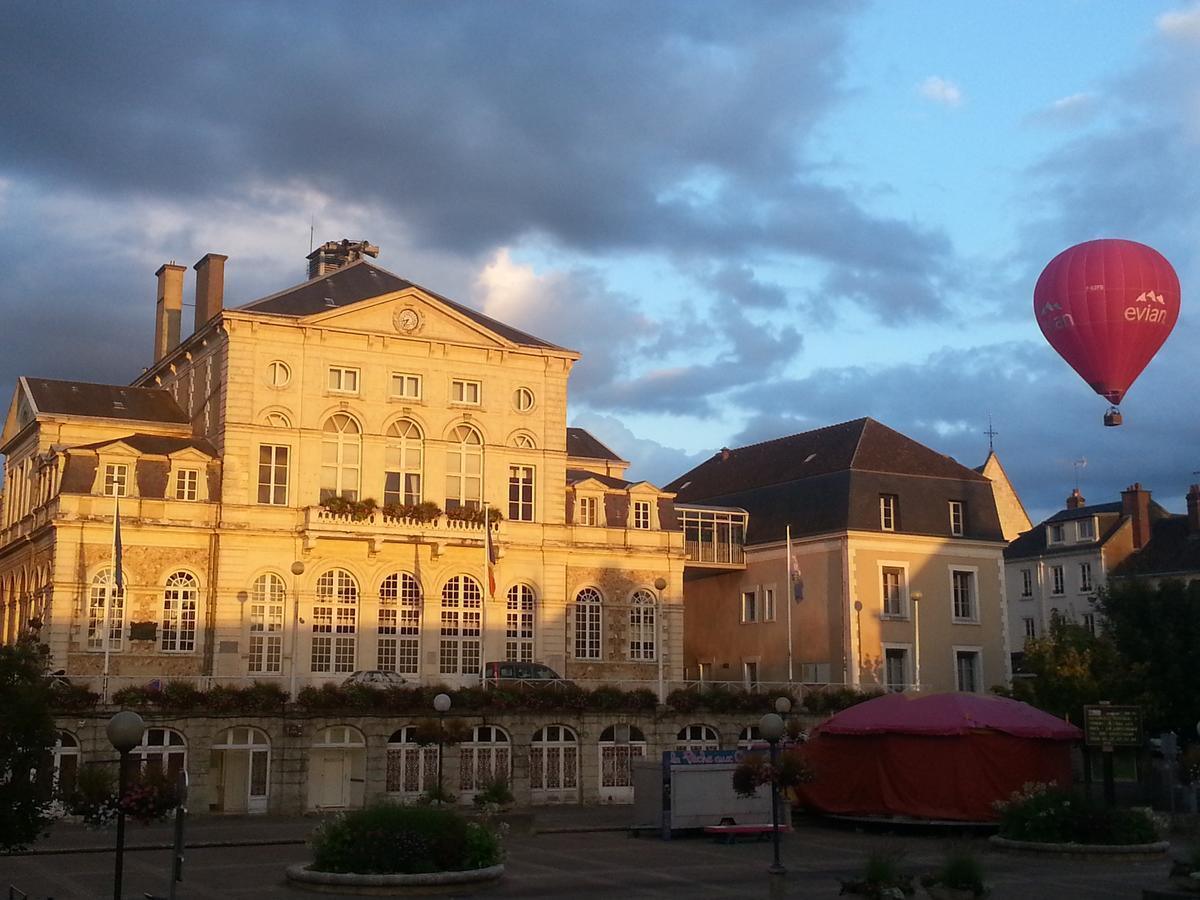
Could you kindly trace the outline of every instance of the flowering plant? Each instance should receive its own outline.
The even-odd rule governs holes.
[[[733,786],[736,793],[744,797],[754,797],[759,786],[775,784],[782,792],[813,780],[813,772],[801,750],[793,748],[781,752],[774,767],[762,754],[755,753],[745,756],[733,773]]]

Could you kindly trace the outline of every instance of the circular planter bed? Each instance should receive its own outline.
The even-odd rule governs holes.
[[[997,849],[1074,856],[1090,856],[1116,858],[1141,858],[1163,856],[1170,850],[1169,841],[1158,841],[1149,843],[1116,845],[1102,844],[1054,843],[1013,840],[994,835],[988,839]]]
[[[477,885],[498,880],[505,873],[503,864],[472,870],[411,874],[376,874],[334,873],[313,871],[305,865],[297,864],[287,868],[286,874],[289,881],[301,888],[317,892],[374,896],[413,895],[450,892],[464,885]]]

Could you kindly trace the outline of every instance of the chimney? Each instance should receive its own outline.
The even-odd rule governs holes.
[[[154,349],[155,364],[180,343],[183,283],[186,267],[171,262],[161,266],[155,274],[158,280],[157,291]]]
[[[378,257],[380,247],[372,245],[366,240],[354,242],[347,239],[327,242],[314,250],[307,256],[308,264],[308,279],[313,279],[345,267],[365,256]]]
[[[1188,528],[1189,534],[1194,535],[1200,535],[1200,484],[1192,484],[1189,489],[1187,496]]]
[[[1086,501],[1076,486],[1066,501],[1066,508],[1069,510],[1079,509],[1086,505]]]
[[[1121,493],[1122,501],[1122,514],[1129,517],[1132,521],[1133,533],[1133,545],[1135,550],[1140,549],[1146,544],[1150,536],[1149,508],[1151,492],[1143,489],[1139,483],[1135,483]]]
[[[221,311],[223,303],[224,273],[224,264],[228,257],[220,254],[208,253],[193,266],[196,272],[196,294],[194,330],[198,331]]]

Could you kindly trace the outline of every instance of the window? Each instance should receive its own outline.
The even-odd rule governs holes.
[[[700,662],[698,665],[698,678],[701,683],[708,683],[712,681],[713,671],[713,662]]]
[[[513,465],[509,467],[509,519],[516,521],[534,521],[534,469],[530,466]]]
[[[478,725],[473,728],[471,740],[460,744],[459,792],[483,791],[491,782],[502,781],[507,784],[511,783],[512,752],[509,735],[502,728],[491,725]]]
[[[316,672],[350,673],[356,669],[357,646],[358,584],[352,575],[344,569],[330,569],[318,578],[312,616],[312,628],[311,671]]]
[[[480,675],[481,670],[481,639],[482,591],[479,583],[469,576],[459,575],[451,578],[443,588],[441,610],[440,674]]]
[[[763,591],[761,615],[762,615],[762,621],[775,621],[775,593],[774,588],[766,587]]]
[[[176,474],[175,496],[176,500],[193,501],[198,499],[199,469],[179,469]]]
[[[909,685],[908,667],[909,653],[907,647],[884,647],[884,664],[885,686],[888,691],[895,692],[903,692]]]
[[[179,570],[168,577],[163,597],[162,627],[160,637],[161,650],[167,652],[194,652],[197,620],[198,584],[194,575]]]
[[[127,490],[128,482],[128,464],[106,464],[105,467],[103,492],[105,496],[116,497],[123,497],[128,496]]]
[[[105,650],[105,611],[111,579],[111,569],[101,569],[94,577],[89,588],[89,608],[87,642],[87,650]],[[108,620],[108,649],[117,653],[121,650],[124,626],[125,593],[122,580],[122,585],[111,584],[112,604]]]
[[[1065,593],[1064,567],[1061,565],[1050,566],[1052,585],[1052,593],[1057,595]]]
[[[743,676],[745,689],[753,691],[757,689],[759,685],[758,661],[747,661],[743,663]]]
[[[964,504],[960,501],[951,500],[949,504],[950,529],[953,536],[963,536],[964,532]]]
[[[598,499],[595,497],[581,497],[578,501],[578,524],[585,526],[595,526],[599,524],[598,509]]]
[[[880,526],[883,531],[895,531],[897,526],[897,515],[898,499],[896,495],[884,494],[879,497],[880,511]]]
[[[478,432],[469,426],[461,425],[455,428],[449,437],[446,468],[446,510],[462,507],[479,509],[481,505],[481,494],[483,453],[482,440]]]
[[[1033,592],[1033,578],[1031,569],[1021,569],[1022,583],[1022,587],[1021,596],[1027,598],[1032,596]]]
[[[249,624],[248,671],[252,673],[278,673],[282,671],[282,638],[285,595],[286,588],[283,580],[279,575],[268,573],[258,577],[253,584],[249,610]]]
[[[145,730],[140,746],[134,748],[130,753],[131,764],[141,771],[163,775],[168,782],[174,784],[177,780],[180,772],[186,769],[186,743],[182,734],[170,728],[150,727]]]
[[[968,621],[973,622],[977,620],[977,610],[975,594],[975,572],[966,570],[952,570],[951,574],[953,605],[953,617],[955,621]]]
[[[512,446],[523,449],[536,449],[536,442],[530,434],[523,432],[519,432],[512,437]]]
[[[522,412],[526,412],[533,409],[535,402],[535,398],[532,390],[526,387],[521,387],[514,391],[513,402],[515,409]]]
[[[1093,590],[1091,562],[1080,562],[1080,592],[1089,592]]]
[[[882,588],[882,610],[885,617],[903,618],[907,616],[907,612],[905,600],[905,571],[902,567],[892,566],[883,566],[881,570]]]
[[[290,369],[284,362],[277,360],[268,364],[267,371],[267,380],[269,385],[273,387],[280,388],[285,387],[290,381]]]
[[[358,424],[350,415],[339,413],[330,417],[323,426],[320,500],[338,497],[353,501],[358,500],[361,451],[361,432]]]
[[[534,658],[534,634],[535,596],[532,588],[526,585],[514,585],[507,594],[505,659],[512,661],[532,662]]]
[[[595,588],[587,587],[579,591],[576,597],[574,606],[575,658],[579,659],[600,660],[601,656],[602,595]]]
[[[974,693],[980,690],[981,677],[980,666],[980,652],[976,650],[967,650],[955,649],[956,687],[957,691]]]
[[[807,684],[827,684],[831,683],[831,664],[827,662],[822,663],[801,663],[801,682]]]
[[[656,599],[654,594],[647,590],[638,590],[633,593],[630,602],[630,619],[629,658],[635,661],[655,660],[656,644]]]
[[[258,501],[261,504],[280,505],[288,505],[288,481],[289,447],[280,445],[260,445],[259,458]]]
[[[1077,521],[1077,542],[1088,542],[1095,539],[1095,533],[1094,520],[1089,517]]]
[[[650,501],[637,500],[633,502],[633,517],[632,528],[639,529],[645,530],[650,528]]]
[[[756,591],[752,590],[742,592],[741,609],[741,619],[742,623],[752,623],[757,621],[757,596]]]
[[[677,734],[676,745],[676,751],[697,752],[719,749],[719,736],[717,731],[714,727],[703,724],[694,724],[683,727]]]
[[[452,403],[478,406],[481,402],[481,382],[455,379],[451,383],[451,394],[450,398]]]
[[[1090,634],[1094,636],[1096,633],[1096,618],[1094,613],[1086,613],[1082,615],[1082,625],[1088,632]]]
[[[1061,523],[1049,525],[1049,533],[1048,542],[1051,544],[1059,544],[1064,542],[1064,527]]]
[[[328,371],[328,388],[330,392],[336,393],[357,394],[359,390],[359,368],[330,367]]]
[[[1032,617],[1023,617],[1022,621],[1023,625],[1024,638],[1036,638],[1036,620]]]
[[[414,400],[420,400],[422,396],[422,377],[416,374],[400,373],[392,373],[390,387],[391,397],[399,399]]]
[[[403,418],[389,427],[385,439],[385,471],[384,504],[415,505],[422,502],[423,436],[415,422]]]
[[[423,602],[420,586],[414,577],[406,573],[394,573],[385,577],[380,586],[377,634],[377,668],[383,671],[393,671],[405,674],[419,674],[419,648],[422,606]]]
[[[290,428],[291,424],[289,419],[285,414],[278,412],[271,412],[266,415],[265,420],[266,424],[271,427],[282,428]]]

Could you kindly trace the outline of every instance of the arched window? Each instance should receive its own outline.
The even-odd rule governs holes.
[[[653,593],[647,590],[639,590],[634,592],[630,600],[629,659],[643,661],[655,659],[656,645],[655,625],[656,599]]]
[[[315,673],[349,673],[355,671],[357,653],[358,583],[350,573],[343,569],[331,569],[321,575],[317,582],[312,618],[311,670]]]
[[[195,649],[197,620],[198,582],[194,576],[184,571],[176,571],[169,576],[164,590],[160,646],[162,651],[190,652]]]
[[[481,671],[481,637],[482,590],[479,583],[469,576],[459,575],[451,578],[443,588],[441,608],[440,674],[478,675]]]
[[[605,728],[599,737],[600,763],[600,796],[602,801],[631,802],[633,798],[632,759],[645,757],[646,743],[644,733],[635,725],[618,725]]]
[[[507,593],[506,633],[505,656],[506,660],[528,662],[532,662],[534,658],[534,633],[535,597],[533,589],[527,585],[520,584],[512,586]]]
[[[377,666],[378,670],[414,674],[419,674],[419,661],[422,596],[420,585],[413,576],[407,573],[394,573],[385,577],[380,586],[378,623]]]
[[[574,619],[575,635],[575,658],[580,659],[601,660],[601,646],[602,596],[599,591],[591,587],[586,587],[578,592],[575,601]]]
[[[693,724],[685,727],[678,732],[677,737],[676,749],[682,751],[702,751],[719,749],[719,738],[717,730],[711,726],[704,724]]]
[[[285,414],[278,412],[271,412],[266,415],[266,425],[279,428],[290,428],[291,424],[289,419]]]
[[[491,782],[502,781],[506,784],[511,783],[511,743],[507,732],[498,726],[488,725],[477,725],[473,730],[471,740],[460,745],[460,791],[469,793],[485,789]]]
[[[415,422],[405,419],[392,423],[386,434],[384,504],[397,504],[414,505],[422,502],[423,435]]]
[[[530,786],[534,802],[568,802],[577,799],[579,784],[579,751],[577,734],[570,728],[562,725],[549,725],[536,732],[533,736],[530,747]]]
[[[523,449],[536,449],[536,443],[533,437],[529,434],[525,432],[519,432],[512,437],[512,446]]]
[[[737,747],[741,750],[746,750],[761,747],[766,743],[761,738],[760,730],[758,725],[747,725],[740,732]]]
[[[249,611],[248,671],[252,673],[278,673],[282,671],[282,657],[283,625],[286,591],[283,579],[275,573],[266,573],[258,577],[253,583]]]
[[[110,567],[101,570],[94,576],[89,589],[89,608],[87,646],[88,650],[105,650],[104,632],[106,615],[105,609],[112,576]],[[125,602],[124,580],[121,585],[111,584],[112,602],[111,610],[108,616],[108,649],[115,652],[120,651],[123,645]],[[12,605],[16,603],[15,594],[12,599]]]
[[[151,727],[145,730],[141,744],[133,749],[130,755],[136,768],[142,771],[165,775],[170,782],[174,784],[180,772],[186,770],[186,741],[181,733],[171,728]]]
[[[350,415],[339,413],[330,417],[323,426],[320,500],[338,496],[351,500],[357,500],[359,491],[361,449],[361,432],[358,424]]]
[[[448,439],[446,470],[446,499],[445,506],[447,510],[462,507],[476,509],[481,508],[482,467],[483,453],[482,439],[476,430],[466,425],[460,425],[453,430]]]
[[[389,793],[415,797],[436,787],[436,779],[439,749],[437,744],[422,744],[418,742],[418,729],[414,726],[406,726],[392,734],[388,741],[386,752],[385,790]]]
[[[321,748],[332,748],[357,749],[365,747],[366,742],[362,732],[353,726],[337,725],[327,727],[320,732],[317,739],[314,743],[314,747]]]

